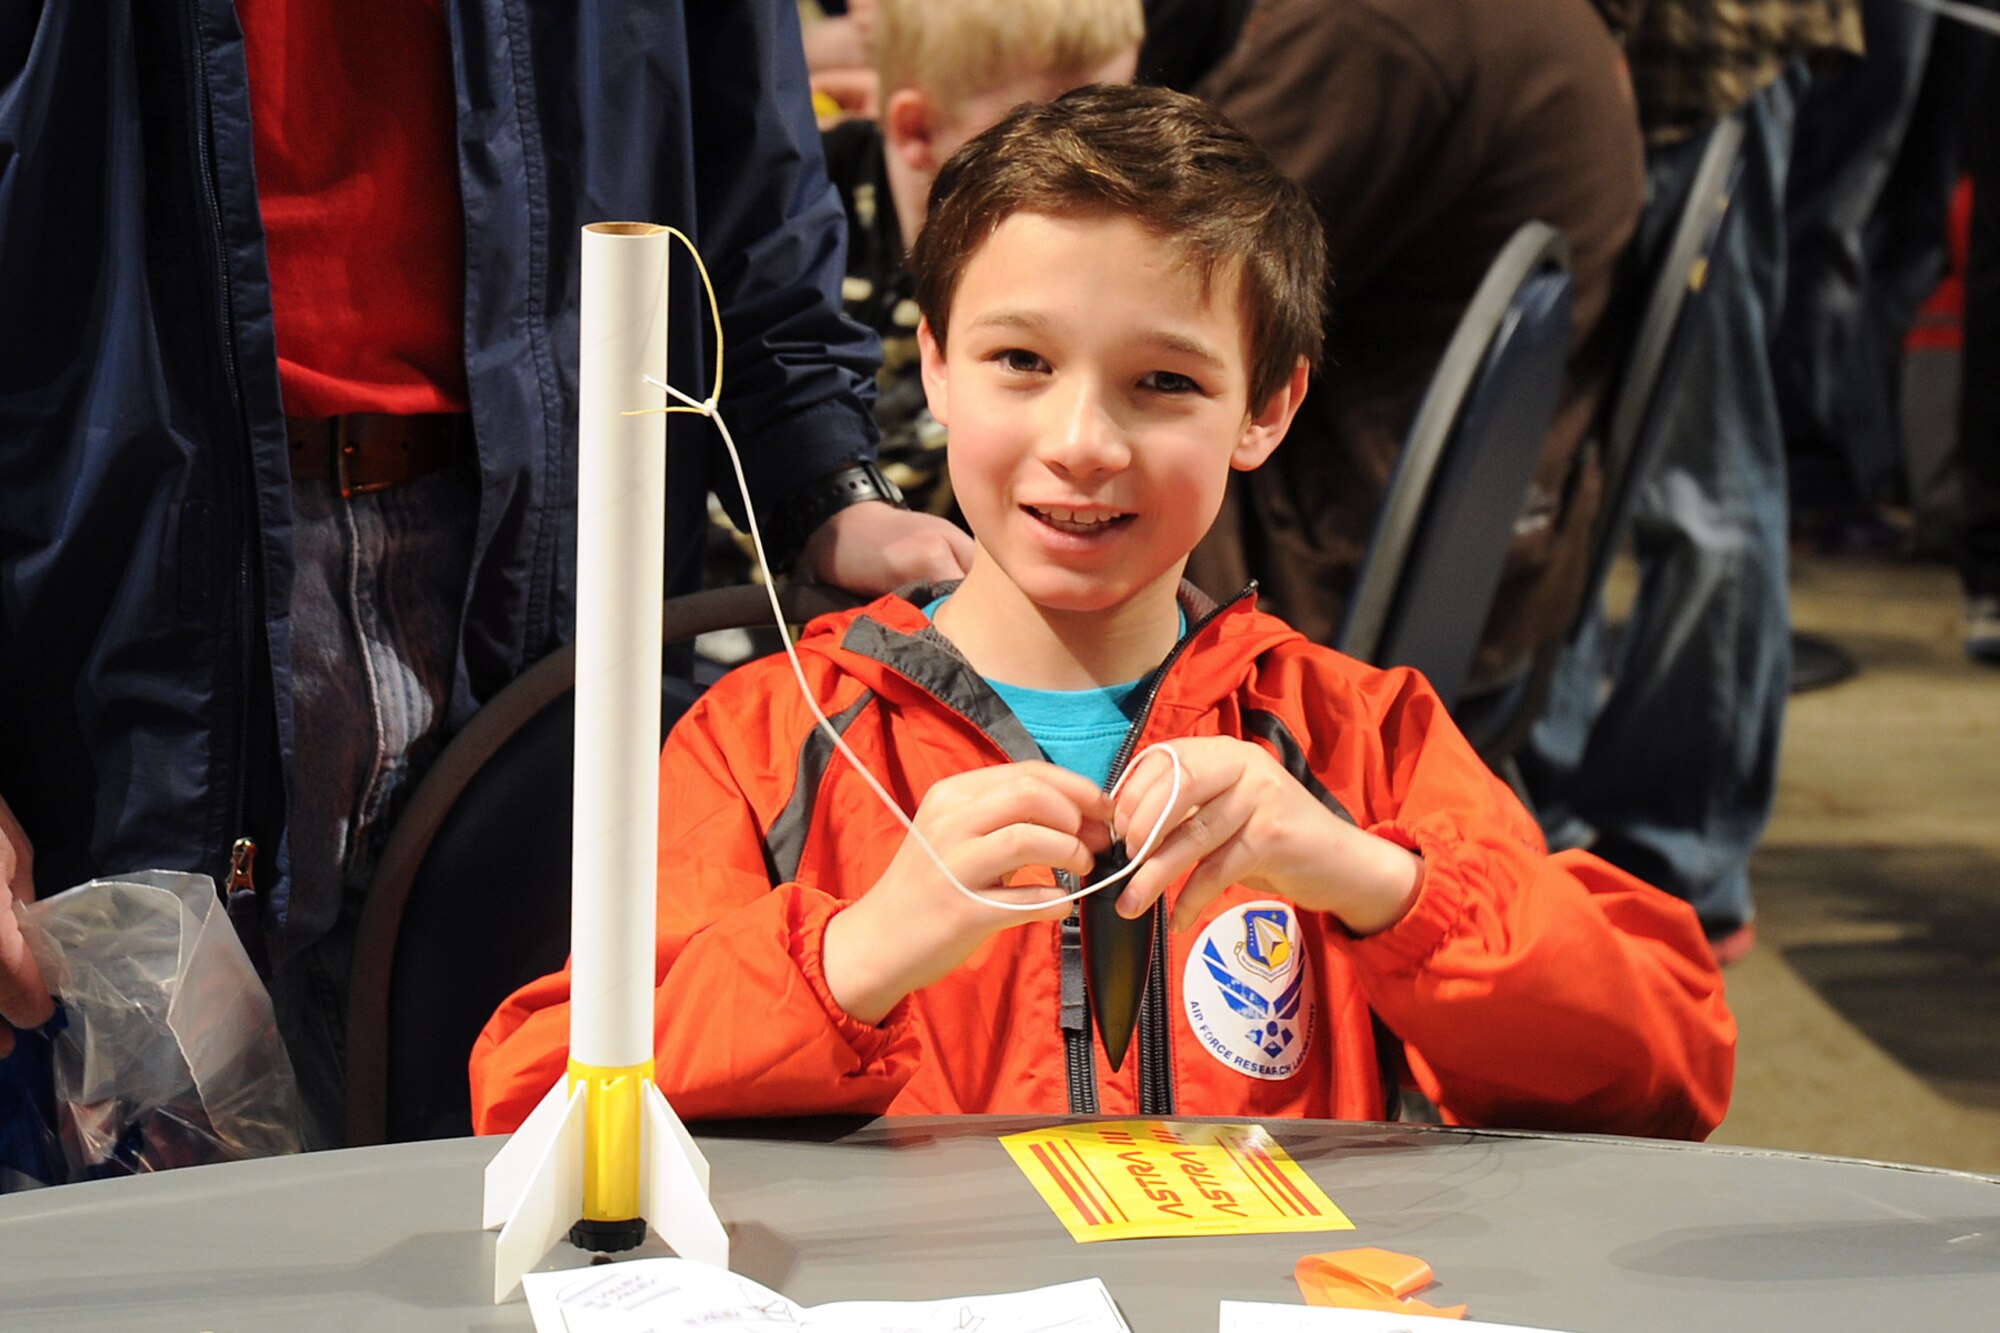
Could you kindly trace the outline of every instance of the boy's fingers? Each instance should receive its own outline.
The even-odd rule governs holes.
[[[1056,793],[1086,817],[1108,817],[1111,807],[1108,796],[1091,780],[1078,773],[1044,761],[1024,761],[1002,767],[979,771],[1005,775],[1028,788]]]
[[[1113,809],[1110,797],[1093,781],[1074,771],[1041,761],[1027,761],[1014,766],[1028,771],[1032,776],[1051,785],[1074,803],[1080,813],[1087,819],[1108,823]]]
[[[1128,919],[1135,919],[1149,909],[1160,896],[1167,884],[1172,883],[1170,878],[1143,878],[1146,868],[1142,867],[1133,877],[1114,889],[1118,894],[1116,909],[1119,914]]]
[[[1121,893],[1118,908],[1122,916],[1135,917],[1144,911],[1195,864],[1200,852],[1175,828],[1169,831],[1139,865]]]
[[[1248,871],[1247,858],[1232,839],[1211,852],[1198,853],[1190,842],[1173,849],[1172,858],[1151,860],[1141,873],[1152,869],[1161,877],[1157,882],[1150,880],[1140,887],[1145,896],[1138,909],[1128,912],[1124,901],[1119,904],[1122,913],[1133,917],[1183,874],[1187,876],[1174,900],[1169,925],[1174,932],[1184,930],[1198,918],[1204,908]]]
[[[1072,909],[1071,904],[1061,901],[1064,892],[1056,886],[1029,888],[991,888],[981,891],[981,896],[995,903],[1007,905],[1004,912],[996,905],[990,914],[996,917],[1003,915],[1008,919],[1001,925],[1010,925],[1036,921],[1064,919]],[[1038,905],[1038,910],[1021,910],[1023,905]]]
[[[1094,863],[1095,855],[1079,836],[1033,824],[1012,824],[969,842],[961,880],[972,887],[997,886],[1020,869],[1044,867],[1084,875]],[[1061,890],[1052,888],[1048,892],[1060,897]]]
[[[1152,793],[1152,786],[1139,779],[1135,778],[1122,785],[1112,805],[1112,827],[1116,837],[1127,844],[1128,854],[1132,843],[1132,830],[1139,826],[1138,813]]]
[[[1013,923],[1021,923],[1062,920],[1071,912],[1072,905],[1056,899],[1049,901],[1047,906],[1034,911],[1011,911],[1007,913]],[[1059,890],[1048,890],[1049,893],[1059,893]]]
[[[1175,758],[1181,759],[1180,767],[1185,768],[1189,762],[1186,743],[1172,744],[1162,742],[1158,748],[1149,748],[1134,761],[1131,771],[1133,781],[1144,780],[1148,782],[1169,781],[1176,769]],[[1168,749],[1174,752],[1172,758],[1167,754]]]
[[[1216,855],[1203,860],[1195,867],[1175,899],[1169,922],[1170,930],[1177,932],[1188,930],[1211,902],[1239,879],[1234,863],[1240,859],[1231,843]]]
[[[1133,880],[1132,911],[1126,912],[1127,902],[1121,898],[1120,911],[1134,916],[1184,873],[1206,871],[1225,876],[1222,887],[1235,881],[1231,877],[1249,870],[1243,850],[1235,845],[1247,813],[1227,794],[1216,800],[1188,810],[1141,865]]]
[[[1101,802],[1078,799],[1096,792],[1086,779],[1081,793],[1047,781],[1046,774],[1026,771],[1026,764],[997,770],[983,770],[1001,775],[958,792],[949,808],[940,812],[940,832],[951,838],[954,828],[962,838],[980,837],[1015,824],[1038,825],[1078,835],[1088,824],[1102,820]]]
[[[1200,857],[1200,851],[1188,842],[1170,836],[1142,863],[1129,882],[1118,906],[1121,914],[1130,917],[1137,916],[1163,895],[1170,886],[1195,867]]]
[[[1134,801],[1119,812],[1123,820],[1121,834],[1128,856],[1136,856],[1158,827],[1161,841],[1155,842],[1154,853],[1158,851],[1179,820],[1185,817],[1187,806],[1178,812],[1170,808],[1171,787],[1163,785],[1143,790]]]
[[[1175,769],[1164,754],[1149,752],[1135,763],[1119,786],[1114,808],[1121,818],[1118,826],[1122,837],[1137,822],[1136,813],[1149,799],[1160,798],[1172,791]]]
[[[1135,854],[1159,821],[1161,811],[1172,805],[1179,807],[1168,815],[1165,828],[1172,831],[1195,811],[1233,793],[1241,766],[1215,762],[1216,752],[1194,741],[1176,744],[1175,753],[1183,758],[1177,791],[1174,770],[1163,755],[1150,756],[1159,761],[1148,773],[1136,773],[1120,792],[1113,823],[1131,854]]]

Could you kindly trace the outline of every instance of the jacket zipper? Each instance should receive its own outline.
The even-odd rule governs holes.
[[[1091,1017],[1085,990],[1080,918],[1076,903],[1072,904],[1070,913],[1060,925],[1060,1025],[1065,1051],[1069,1112],[1074,1115],[1096,1114],[1100,1110],[1095,1075]]]
[[[256,505],[254,452],[235,345],[235,318],[221,201],[214,177],[213,116],[208,67],[202,41],[200,8],[199,0],[187,6],[187,37],[195,102],[193,127],[199,177],[212,250],[223,370],[230,398],[236,408],[245,460],[234,523],[224,523],[237,562],[229,618],[235,636],[234,657],[238,671],[234,705],[227,719],[233,733],[225,749],[235,759],[227,789],[226,836],[233,835],[226,898],[233,893],[256,893],[249,869],[258,848],[245,827],[251,748],[253,681],[256,670],[256,633],[257,579],[252,558]]]
[[[1095,1114],[1099,1109],[1089,1011],[1083,987],[1080,920],[1073,904],[1070,913],[1059,925],[1058,1024],[1064,1044],[1070,1114]],[[1013,761],[1005,746],[970,717],[952,708],[1004,761]],[[1058,872],[1058,882],[1066,892],[1074,892],[1079,883],[1064,872]],[[952,707],[933,691],[925,690],[945,708]],[[912,684],[925,689],[918,681],[910,680]]]
[[[1142,1116],[1171,1115],[1175,1108],[1168,966],[1169,943],[1165,910],[1156,913],[1151,961],[1139,1017],[1137,1072]],[[1254,581],[1229,600],[1220,604],[1191,626],[1149,678],[1143,690],[1140,707],[1113,762],[1104,790],[1114,786],[1131,760],[1166,677],[1186,648],[1205,627],[1255,592]],[[1092,1079],[1088,1096],[1094,1108],[1097,1099],[1093,1068],[1088,1059],[1090,1035],[1088,1027],[1084,1033],[1086,1062],[1083,1071]],[[1078,1102],[1075,1059],[1070,1060],[1072,1108]]]

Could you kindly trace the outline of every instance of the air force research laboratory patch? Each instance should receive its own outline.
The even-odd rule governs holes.
[[[1301,945],[1299,922],[1293,905],[1279,901],[1255,901],[1227,910],[1205,928],[1189,956],[1181,990],[1188,1019],[1204,1049],[1224,1066],[1255,1078],[1274,1081],[1292,1077],[1303,1065],[1316,1021],[1316,998],[1310,983],[1310,963]]]

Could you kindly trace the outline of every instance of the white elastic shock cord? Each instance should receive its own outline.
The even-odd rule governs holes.
[[[741,459],[731,434],[717,407],[723,384],[722,325],[712,283],[698,250],[685,234],[669,226],[668,232],[688,249],[702,280],[713,316],[716,342],[716,369],[710,398],[700,402],[653,375],[643,376],[644,382],[658,388],[685,406],[634,410],[625,414],[694,412],[714,421],[727,451],[744,504],[751,538],[774,619],[800,692],[821,730],[919,846],[948,883],[962,895],[982,905],[1005,911],[1034,912],[1077,900],[1122,881],[1139,868],[1164,836],[1166,823],[1178,803],[1183,784],[1184,766],[1172,747],[1160,741],[1135,754],[1108,795],[1114,798],[1143,758],[1157,751],[1166,754],[1174,771],[1168,800],[1142,845],[1123,869],[1065,896],[1032,903],[1003,902],[962,883],[897,802],[849,746],[818,705],[806,677],[775,589]]]

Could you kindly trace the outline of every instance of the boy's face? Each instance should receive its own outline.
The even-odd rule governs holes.
[[[1173,247],[1128,218],[1017,214],[1004,220],[964,268],[949,312],[949,352],[940,350],[927,325],[920,329],[925,385],[933,414],[949,427],[948,458],[954,492],[980,547],[968,589],[988,561],[1036,605],[1055,612],[1101,612],[1142,598],[1170,602],[1188,555],[1219,510],[1229,471],[1259,465],[1282,437],[1304,389],[1304,368],[1254,415],[1248,402],[1248,368],[1236,273],[1217,272],[1207,292]]]

